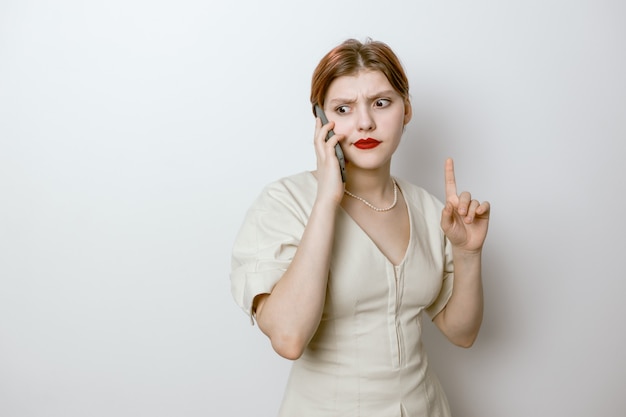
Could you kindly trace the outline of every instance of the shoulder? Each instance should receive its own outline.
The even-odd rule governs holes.
[[[316,196],[317,186],[317,181],[311,172],[306,171],[282,178],[266,185],[262,190],[250,208],[251,211],[291,211],[308,217],[308,214],[312,208]]]
[[[284,177],[270,183],[265,186],[261,195],[267,194],[268,195],[280,195],[283,193],[294,193],[296,197],[302,194],[309,194],[316,191],[317,181],[311,172],[305,171],[285,177]]]
[[[284,242],[293,240],[293,236],[300,235],[309,218],[313,203],[309,203],[309,200],[314,202],[317,182],[315,178],[311,173],[303,172],[271,182],[265,186],[248,208],[236,238],[233,252],[241,257],[240,253],[247,253],[251,251],[255,254],[259,249],[259,245],[269,246],[268,241]]]

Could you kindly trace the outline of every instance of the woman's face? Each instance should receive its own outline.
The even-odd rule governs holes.
[[[346,158],[349,163],[364,169],[376,169],[390,163],[391,157],[399,145],[404,127],[409,121],[411,117],[411,108],[409,103],[397,92],[393,88],[383,73],[379,71],[363,70],[352,76],[343,76],[335,79],[330,85],[325,97],[324,110],[329,120],[335,122],[334,133],[343,134],[346,138],[341,143]]]

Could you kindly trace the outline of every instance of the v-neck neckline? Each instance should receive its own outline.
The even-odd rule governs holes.
[[[405,203],[405,207],[409,220],[409,237],[404,254],[402,258],[398,264],[393,263],[389,258],[380,248],[372,238],[367,232],[341,205],[339,206],[342,213],[348,218],[351,223],[357,227],[360,231],[367,239],[376,249],[379,254],[390,264],[395,268],[400,267],[405,263],[412,244],[413,238],[413,221],[410,208],[408,203],[404,197],[404,192],[402,195]],[[401,190],[400,184],[398,184]]]
[[[358,228],[358,229],[375,248],[378,253],[384,258],[386,262],[396,268],[400,267],[405,263],[411,248],[414,236],[413,235],[413,219],[409,203],[406,198],[406,195],[402,186],[402,181],[394,177],[395,180],[403,197],[405,207],[409,220],[409,239],[403,256],[401,260],[398,264],[394,264],[384,253],[372,238],[350,214],[339,204],[340,212],[347,217],[352,224]],[[318,182],[312,171],[308,171],[311,177],[317,186]]]

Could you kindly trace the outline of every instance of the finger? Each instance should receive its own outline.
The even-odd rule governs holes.
[[[323,146],[328,149],[332,149],[334,154],[335,145],[345,138],[345,136],[336,134],[326,141],[322,142],[322,146]]]
[[[457,210],[460,215],[465,215],[469,212],[468,211],[471,201],[471,194],[468,192],[462,192],[460,196],[459,197],[459,201],[458,205]]]
[[[483,201],[476,210],[476,215],[484,217],[488,217],[490,212],[490,203],[487,201]]]
[[[448,230],[452,227],[454,219],[454,207],[450,202],[446,202],[442,211],[441,222],[441,227],[445,234]]]
[[[319,141],[318,138],[319,138],[321,127],[322,129],[322,124],[320,118],[316,118],[315,123],[314,133],[313,138],[313,143],[316,147]]]
[[[322,143],[325,142],[328,135],[329,131],[333,129],[334,125],[334,122],[330,122],[324,125],[321,125],[321,120],[319,119],[320,121],[316,123],[316,133],[315,140]],[[320,128],[319,129],[317,128],[318,124],[319,123]]]
[[[335,147],[341,140],[345,139],[345,135],[333,135],[328,141],[322,140],[316,140],[315,146],[317,155],[322,160],[327,160],[331,159],[337,161],[337,157]],[[320,135],[324,135],[324,130],[320,130]]]
[[[315,119],[315,125],[314,138],[314,142],[317,142],[320,135],[320,132],[323,126],[323,125],[320,118],[319,117]]]
[[[477,200],[472,200],[469,205],[468,211],[466,216],[464,220],[465,222],[466,223],[472,223],[476,215],[476,211],[480,204]]]
[[[320,131],[319,130],[323,125],[321,120],[318,116],[315,120],[315,124],[316,132]]]
[[[317,154],[319,155],[325,153],[326,151],[325,149],[328,142],[324,141],[330,127],[327,125],[322,125],[321,119],[317,118],[316,123],[314,139],[313,143]]]
[[[447,201],[455,201],[457,198],[457,192],[455,176],[454,169],[454,164],[452,158],[448,158],[445,163],[445,192]]]

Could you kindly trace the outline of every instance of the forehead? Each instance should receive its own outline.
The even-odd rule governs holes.
[[[368,97],[374,96],[381,92],[391,92],[398,94],[394,89],[384,74],[380,71],[367,71],[360,71],[354,75],[342,76],[335,79],[331,82],[326,94],[326,100],[330,100],[338,98],[354,99],[361,96]]]

